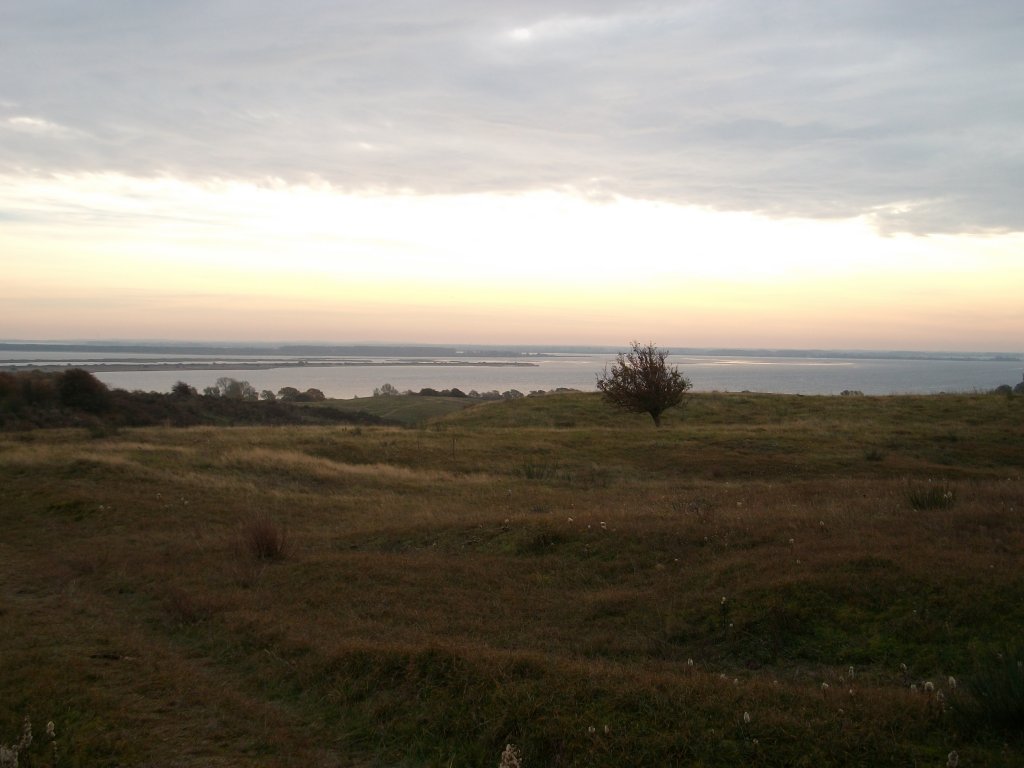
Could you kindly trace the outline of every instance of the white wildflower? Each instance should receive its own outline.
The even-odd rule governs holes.
[[[934,683],[931,681],[926,681],[924,684],[924,691],[930,693],[934,692]]]
[[[948,754],[947,759],[947,768],[957,768],[959,761],[959,756],[957,751],[953,750]]]
[[[947,683],[950,690],[955,690],[957,687],[957,679],[953,676],[949,676]]]
[[[18,746],[21,749],[27,749],[31,744],[33,740],[32,725],[29,716],[26,715],[23,722],[22,736]]]
[[[499,768],[521,768],[521,755],[519,751],[513,744],[509,743],[506,747],[501,756]]]
[[[748,725],[751,721],[751,716],[748,710],[743,713],[743,722]]]

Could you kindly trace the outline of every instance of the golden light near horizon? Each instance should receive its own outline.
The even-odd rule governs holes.
[[[621,335],[649,335],[689,346],[756,343],[789,346],[837,343],[864,347],[890,340],[929,349],[955,344],[1011,349],[1021,320],[1022,236],[880,236],[866,217],[844,220],[785,219],[617,197],[598,201],[567,192],[453,195],[351,194],[323,185],[224,182],[190,183],[170,178],[141,179],[103,174],[0,183],[0,203],[25,215],[22,223],[0,229],[0,248],[8,255],[2,316],[6,336],[28,337],[32,328],[46,327],[63,337],[85,328],[103,337],[123,335],[127,326],[158,337],[244,338],[299,334],[308,339],[405,337],[414,340],[510,341],[615,343]],[[31,214],[48,213],[35,224]]]

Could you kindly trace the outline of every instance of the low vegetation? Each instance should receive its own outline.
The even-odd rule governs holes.
[[[647,416],[611,410],[597,394],[562,394],[472,404],[410,428],[366,424],[22,429],[0,433],[0,660],[0,745],[19,748],[23,765],[330,766],[909,766],[1019,766],[1024,760],[1021,626],[1024,622],[1024,399],[982,395],[841,398],[690,393],[685,409],[666,410],[656,431]],[[24,744],[26,716],[38,726],[35,741]],[[296,406],[312,413],[330,408],[330,402]],[[391,395],[377,401],[445,400]]]
[[[313,389],[302,393],[292,388],[284,388],[282,397],[263,398],[268,402],[258,402],[250,384],[223,377],[202,396],[186,384],[179,382],[170,393],[111,391],[90,373],[80,369],[70,369],[60,373],[31,371],[15,373],[0,372],[0,430],[66,427],[85,427],[99,434],[125,427],[165,425],[178,427],[206,425],[236,426],[241,425],[332,424],[386,424],[386,420],[364,411],[308,408],[305,404],[324,401],[323,393]]]

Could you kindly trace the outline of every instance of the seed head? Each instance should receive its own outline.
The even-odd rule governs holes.
[[[501,756],[499,768],[521,768],[521,755],[519,751],[513,744],[509,743],[506,747]]]
[[[23,722],[22,736],[19,745],[19,749],[27,749],[31,744],[33,740],[32,725],[29,716],[26,715]]]

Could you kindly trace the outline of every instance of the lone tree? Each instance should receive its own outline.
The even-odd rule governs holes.
[[[661,426],[661,414],[666,410],[680,403],[685,392],[691,388],[691,382],[679,372],[677,366],[670,366],[665,362],[669,352],[660,350],[652,343],[642,346],[634,340],[629,353],[618,353],[616,361],[609,370],[607,366],[602,374],[598,376],[597,387],[607,401],[628,411],[650,414],[656,427]]]

